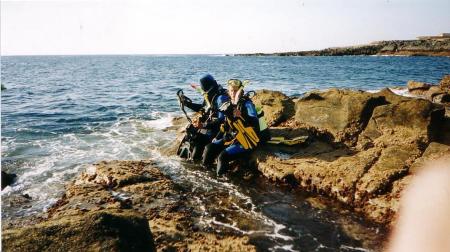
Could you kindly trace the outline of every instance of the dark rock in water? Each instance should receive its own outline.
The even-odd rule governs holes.
[[[7,89],[2,83],[1,85],[1,89],[2,91]]]
[[[15,174],[10,174],[3,171],[1,171],[1,188],[2,190],[7,186],[11,185],[15,180],[17,177],[17,175]]]
[[[145,218],[131,211],[123,211],[119,212],[111,211],[98,211],[100,212],[89,213],[85,215],[67,216],[43,222],[34,226],[3,231],[2,238],[2,249],[6,251],[156,251],[153,241],[148,222]]]

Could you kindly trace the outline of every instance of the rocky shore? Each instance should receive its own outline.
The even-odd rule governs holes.
[[[350,206],[357,212],[363,213],[367,218],[379,223],[392,224],[399,209],[399,199],[403,190],[422,168],[425,162],[450,155],[450,118],[448,113],[450,104],[446,99],[439,99],[439,105],[432,95],[429,100],[396,95],[388,88],[376,93],[360,91],[332,89],[327,91],[310,92],[301,98],[290,98],[278,92],[262,90],[253,98],[256,104],[263,107],[271,126],[272,135],[277,136],[293,137],[301,135],[309,135],[313,140],[309,145],[293,147],[263,146],[255,155],[259,170],[269,179],[288,183],[308,191],[334,198]],[[440,87],[442,97],[448,97],[448,75],[443,78],[440,85],[430,85],[426,88]]]
[[[399,208],[399,199],[404,189],[428,161],[450,156],[450,103],[447,99],[449,92],[449,76],[445,76],[439,85],[408,83],[409,92],[420,98],[400,96],[387,89],[374,93],[342,89],[310,92],[301,97],[289,97],[278,91],[259,90],[253,98],[255,104],[263,108],[273,136],[292,138],[299,136],[309,136],[309,142],[292,146],[265,144],[254,153],[251,162],[255,167],[254,171],[272,181],[284,184],[297,189],[337,200],[372,221],[388,226],[394,224]],[[98,251],[191,251],[257,251],[246,232],[235,232],[231,229],[211,230],[199,213],[204,210],[197,202],[198,197],[215,199],[208,208],[214,219],[220,219],[224,211],[229,212],[239,227],[248,228],[252,223],[239,216],[240,212],[228,193],[212,195],[206,191],[197,192],[176,183],[158,169],[154,161],[144,160],[140,161],[104,161],[92,165],[67,186],[63,197],[42,216],[22,221],[3,222],[2,249],[6,251],[41,251],[45,250]],[[182,133],[183,120],[177,119],[171,129]],[[162,152],[167,155],[174,154],[172,149]],[[241,207],[245,208],[247,203],[243,202]]]
[[[289,52],[269,53],[238,54],[235,56],[335,56],[358,55],[378,55],[401,56],[450,56],[450,38],[446,39],[438,40],[402,40],[382,41],[374,42],[369,44],[356,46],[330,48],[320,50]]]
[[[208,250],[233,251],[255,251],[255,246],[248,244],[248,236],[225,230],[219,234],[203,228],[199,222],[192,193],[177,185],[170,179],[162,174],[151,161],[105,161],[93,165],[66,187],[66,191],[62,198],[47,212],[45,217],[32,221],[16,223],[3,223],[2,246],[3,251],[157,251],[204,251]]]

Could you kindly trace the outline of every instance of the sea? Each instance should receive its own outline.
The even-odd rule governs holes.
[[[348,88],[356,90],[376,91],[388,87],[405,87],[408,80],[436,83],[446,74],[450,74],[450,57],[399,57],[377,56],[311,57],[267,57],[211,55],[106,55],[102,56],[1,56],[1,84],[7,88],[1,91],[1,170],[17,174],[17,180],[2,191],[2,220],[14,219],[43,213],[64,194],[64,185],[73,179],[90,165],[101,160],[133,160],[148,159],[157,160],[159,168],[180,183],[191,183],[192,187],[208,187],[213,190],[235,194],[253,206],[244,210],[258,222],[264,223],[266,235],[258,235],[253,241],[260,249],[270,251],[317,251],[328,250],[361,251],[380,250],[378,244],[383,235],[373,241],[365,236],[353,237],[342,229],[342,214],[334,214],[335,210],[319,210],[311,204],[306,204],[309,196],[262,181],[249,184],[230,181],[222,182],[211,174],[185,164],[178,157],[162,155],[161,150],[173,144],[176,136],[166,129],[172,125],[172,118],[182,116],[175,93],[180,89],[195,102],[200,102],[202,97],[188,85],[198,82],[202,75],[210,73],[223,85],[230,77],[251,81],[246,90],[268,89],[280,91],[290,96],[300,96],[309,91],[333,88]],[[359,228],[360,232],[375,235],[382,232],[380,228],[348,213],[346,221]],[[5,199],[16,195],[28,195],[32,202],[25,206],[18,204],[5,204]],[[256,230],[239,230],[231,221],[222,225],[249,235]],[[205,224],[221,225],[211,220]]]

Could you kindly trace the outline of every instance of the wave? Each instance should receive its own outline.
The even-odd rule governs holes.
[[[146,120],[138,118],[129,118],[116,122],[107,128],[98,128],[87,133],[67,133],[58,135],[52,138],[29,140],[22,142],[14,138],[5,138],[7,144],[2,146],[2,166],[8,167],[8,171],[16,173],[18,177],[17,181],[11,186],[4,189],[1,193],[2,197],[6,197],[16,194],[28,194],[33,198],[32,205],[29,209],[18,209],[3,207],[2,217],[8,217],[18,215],[27,215],[44,211],[57,200],[64,189],[64,184],[72,179],[88,165],[103,160],[127,159],[131,160],[146,159],[151,157],[150,146],[158,146],[171,143],[175,137],[171,134],[162,130],[171,126],[173,115],[166,113],[152,113],[151,116],[156,120]]]

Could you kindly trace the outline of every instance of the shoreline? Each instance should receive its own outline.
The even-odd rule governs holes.
[[[334,89],[309,92],[301,97],[289,97],[279,91],[259,90],[254,98],[255,105],[262,106],[273,136],[292,138],[299,136],[309,136],[312,140],[307,143],[292,146],[268,145],[261,146],[251,157],[258,174],[277,185],[285,184],[292,188],[337,201],[350,209],[357,216],[361,215],[371,222],[378,223],[388,229],[395,225],[402,193],[426,162],[450,155],[450,118],[448,114],[449,103],[438,104],[449,92],[446,84],[450,76],[446,76],[438,86],[443,89],[436,90],[436,85],[413,82],[408,83],[409,93],[430,99],[400,96],[386,89],[373,93],[347,89]],[[81,174],[68,185],[62,198],[46,212],[46,216],[9,226],[3,226],[3,244],[5,248],[48,249],[52,246],[96,249],[97,245],[82,230],[87,229],[98,234],[109,249],[120,249],[122,243],[138,244],[147,250],[186,249],[198,250],[215,248],[257,251],[248,234],[224,229],[219,234],[199,226],[198,217],[193,210],[198,197],[205,197],[206,192],[195,193],[173,182],[157,169],[154,162],[149,160],[123,161],[99,161]],[[130,228],[140,230],[142,243],[135,242],[132,237],[122,236],[121,232]],[[220,211],[235,207],[225,194],[221,201]],[[171,129],[182,135],[183,119],[175,119]],[[162,155],[172,155],[174,150],[163,150]],[[39,240],[45,240],[49,247],[40,247]],[[66,243],[67,238],[80,241],[80,243]],[[113,230],[113,235],[104,234],[104,230]],[[213,224],[222,219],[213,219],[209,222]],[[236,224],[223,222],[232,228]],[[56,229],[62,232],[54,233],[48,231]],[[243,221],[242,226],[246,227],[250,223]],[[319,207],[325,203],[315,202]]]
[[[450,38],[443,38],[445,39],[427,40],[402,40],[380,41],[374,42],[367,44],[354,46],[336,47],[328,48],[320,50],[300,51],[281,52],[269,53],[250,53],[227,55],[228,56],[419,56],[442,57],[450,57]]]

